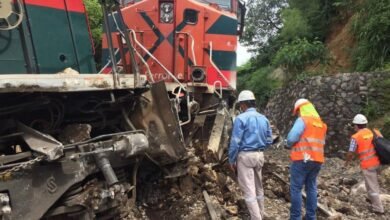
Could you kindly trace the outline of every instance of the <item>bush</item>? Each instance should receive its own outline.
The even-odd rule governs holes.
[[[374,82],[369,86],[375,88],[375,93],[370,92],[368,99],[368,103],[365,107],[363,111],[368,117],[370,122],[370,126],[381,128],[382,133],[385,137],[390,138],[390,77],[389,79],[377,81]]]
[[[364,110],[364,112],[369,118],[376,119],[390,113],[390,77],[389,79],[383,80],[379,80],[372,83],[371,87],[375,88],[376,91],[375,94],[370,93],[368,99],[368,103]]]
[[[319,61],[323,62],[327,61],[327,52],[326,48],[322,42],[318,41],[309,42],[307,39],[298,39],[290,43],[286,43],[276,54],[273,60],[273,64],[278,66],[282,66],[287,69],[289,73],[291,73],[295,75],[302,72],[306,65],[312,64],[315,61]]]
[[[388,117],[385,117],[384,121],[384,125],[382,129],[381,128],[382,133],[385,138],[390,139],[390,116],[386,116]]]
[[[257,105],[262,108],[265,107],[274,90],[279,87],[279,82],[269,77],[272,72],[273,68],[271,67],[265,67],[258,69],[255,68],[251,62],[249,62],[238,70],[238,85],[237,87],[238,91],[246,90],[250,90],[255,93]]]

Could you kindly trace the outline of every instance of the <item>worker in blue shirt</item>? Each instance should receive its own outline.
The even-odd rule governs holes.
[[[242,113],[236,117],[233,126],[233,128],[229,150],[229,162],[232,170],[237,171],[237,176],[240,187],[243,192],[245,201],[251,216],[251,220],[261,220],[265,216],[264,207],[264,194],[262,180],[262,169],[264,162],[263,150],[272,144],[272,131],[268,119],[263,115],[257,112],[255,107],[256,105],[254,94],[248,90],[244,90],[239,95],[238,100]]]

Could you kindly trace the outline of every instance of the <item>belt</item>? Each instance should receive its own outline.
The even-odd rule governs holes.
[[[244,152],[262,152],[265,150],[262,148],[256,148],[258,149],[253,149],[241,150]]]

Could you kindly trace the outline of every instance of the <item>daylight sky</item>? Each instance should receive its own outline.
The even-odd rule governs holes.
[[[250,59],[251,55],[247,50],[245,47],[243,47],[239,42],[237,50],[237,66],[240,66],[244,64]],[[247,2],[247,0],[242,0],[245,2]]]
[[[250,59],[251,55],[244,46],[242,46],[239,42],[237,49],[237,66],[240,66],[244,64]]]

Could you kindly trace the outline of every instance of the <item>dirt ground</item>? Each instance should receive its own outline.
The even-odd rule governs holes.
[[[189,219],[211,220],[203,194],[204,190],[209,194],[212,205],[220,219],[227,219],[231,220],[240,219],[250,219],[241,193],[235,180],[234,174],[229,169],[226,161],[223,165],[213,162],[204,150],[194,146],[189,152],[188,167],[188,175],[168,179],[158,178],[138,186],[143,189],[133,215],[128,219],[147,219],[154,220]],[[380,176],[380,182],[382,193],[382,200],[386,211],[385,215],[378,215],[371,212],[363,181],[357,161],[349,167],[344,167],[344,161],[339,158],[335,157],[326,160],[318,180],[319,196],[319,201],[326,209],[336,215],[332,218],[318,210],[318,219],[362,219],[382,220],[390,219],[390,167],[382,167],[382,172]],[[263,177],[265,196],[266,219],[289,219],[289,187],[280,178],[288,181],[289,166],[288,151],[281,149],[270,149],[265,152],[266,161],[263,171]]]

